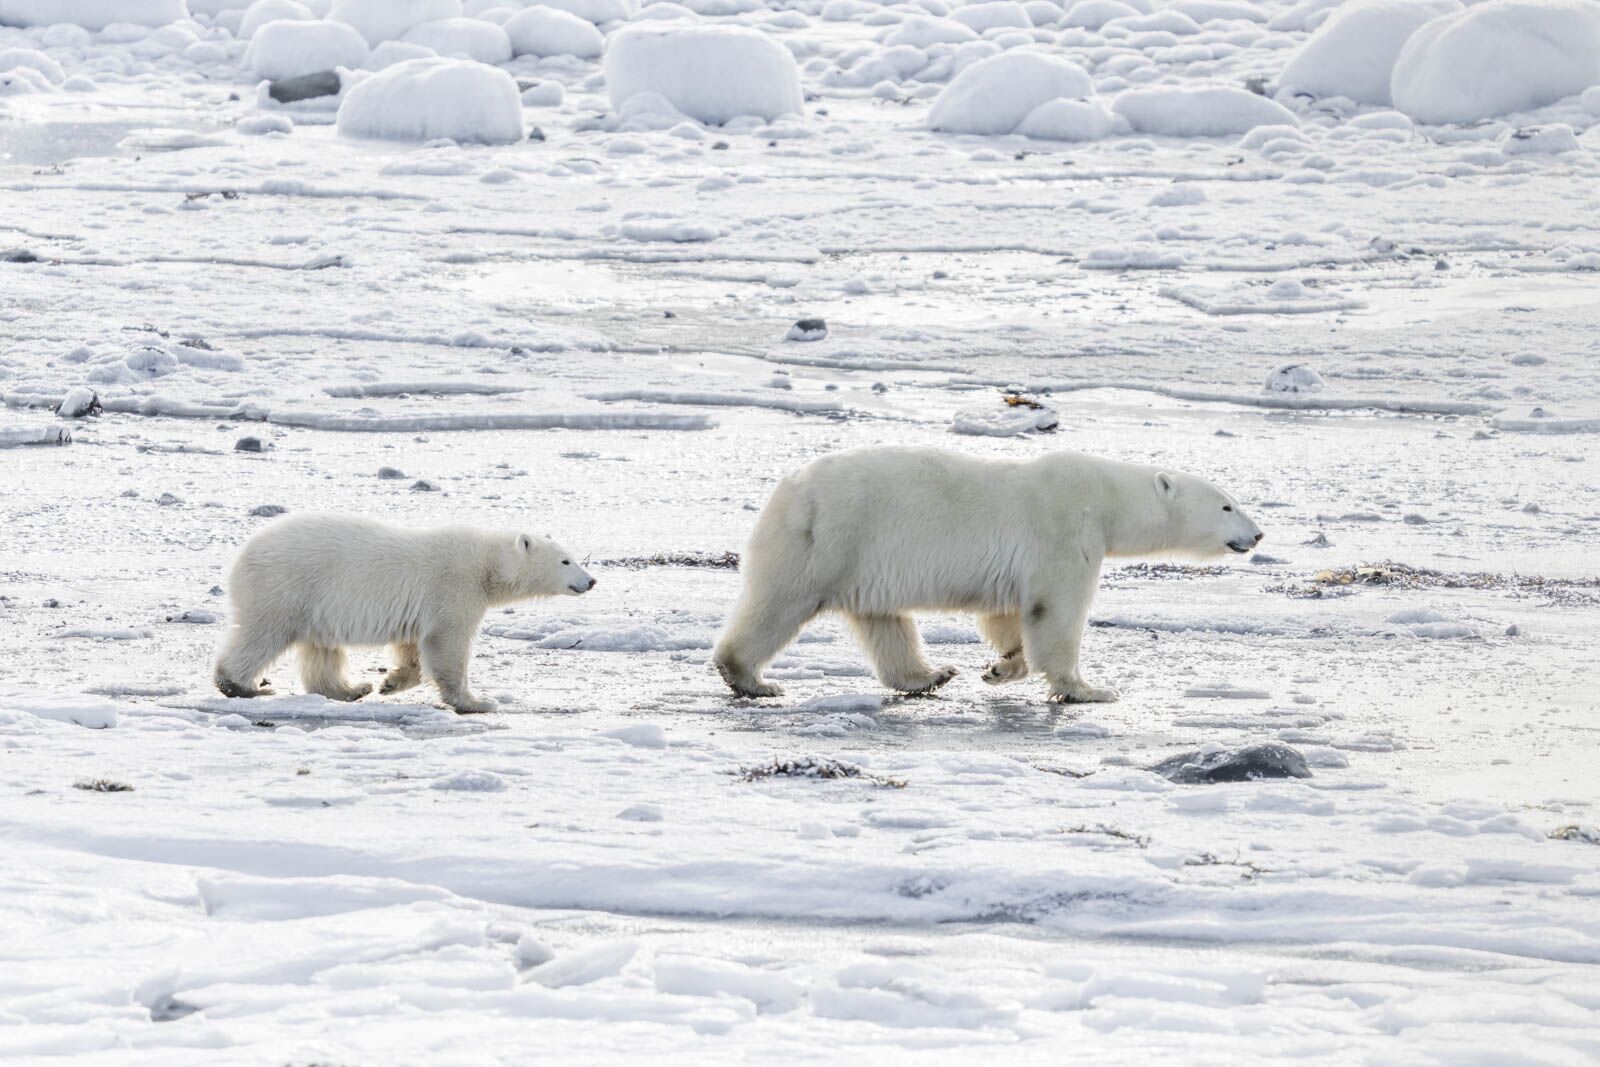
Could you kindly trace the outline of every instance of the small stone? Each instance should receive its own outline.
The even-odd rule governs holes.
[[[55,598],[48,598],[42,602],[42,607],[49,609],[60,608],[60,601]]]
[[[1267,377],[1263,392],[1295,394],[1321,392],[1325,386],[1325,380],[1316,370],[1304,364],[1292,364],[1277,368]]]
[[[1294,749],[1280,743],[1265,743],[1232,750],[1220,747],[1212,750],[1197,750],[1173,756],[1147,769],[1177,784],[1208,784],[1222,782],[1238,782],[1280,778],[1308,778],[1312,776],[1303,755]]]
[[[103,409],[97,393],[88,387],[81,386],[70,389],[56,409],[57,416],[64,419],[75,419],[100,415]]]
[[[379,469],[376,476],[381,480],[403,480],[408,476],[401,470],[394,467],[384,466]]]
[[[156,503],[160,506],[164,507],[176,505],[182,502],[181,498],[170,492],[164,492],[156,499]]]
[[[250,510],[249,514],[254,517],[269,518],[284,514],[288,509],[284,506],[273,504],[264,504],[256,507]]]
[[[805,318],[797,321],[791,326],[786,335],[786,340],[807,342],[821,340],[827,337],[828,332],[825,320],[818,318]]]
[[[714,150],[728,150],[730,146],[728,142],[724,141],[718,141],[713,143],[711,147]]]
[[[527,140],[531,142],[542,142],[546,141],[546,136],[540,127],[532,126],[528,135]]]
[[[235,443],[234,451],[257,453],[264,452],[264,447],[263,443],[258,437],[250,436],[240,437]]]
[[[1504,631],[1504,635],[1508,637],[1514,637],[1519,636],[1521,632],[1518,624],[1509,624]]]
[[[278,103],[290,103],[304,100],[336,95],[341,91],[341,80],[337,71],[327,70],[271,82],[268,90],[271,98]]]
[[[438,492],[440,487],[434,482],[424,479],[419,479],[410,486],[410,491],[421,492]]]
[[[1408,513],[1403,518],[1404,523],[1411,525],[1424,525],[1429,523],[1429,520],[1423,515],[1416,513]]]
[[[1331,547],[1332,543],[1327,537],[1325,532],[1320,531],[1312,538],[1302,543],[1314,547]]]

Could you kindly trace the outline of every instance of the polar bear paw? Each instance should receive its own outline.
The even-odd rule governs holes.
[[[1027,663],[1020,648],[1005,655],[988,665],[981,676],[982,681],[992,686],[1020,680],[1026,677],[1029,672]]]
[[[1106,703],[1119,701],[1120,695],[1118,691],[1111,688],[1095,687],[1080,681],[1066,686],[1054,687],[1049,699],[1055,703],[1073,704],[1082,703]]]
[[[919,696],[928,695],[947,684],[959,673],[955,666],[943,666],[934,669],[924,678],[915,680],[899,687],[907,696]]]
[[[757,679],[748,678],[738,668],[726,663],[717,663],[717,668],[725,682],[736,695],[740,697],[756,699],[782,696],[783,690],[777,685]]]
[[[389,694],[409,689],[420,684],[421,678],[419,669],[408,667],[397,667],[386,672],[379,688],[380,694]]]
[[[369,683],[362,683],[348,685],[328,691],[323,694],[330,699],[343,702],[353,702],[358,701],[373,691],[373,686]]]
[[[498,704],[494,699],[467,694],[453,699],[447,697],[446,701],[458,714],[481,714],[493,712],[497,709]]]

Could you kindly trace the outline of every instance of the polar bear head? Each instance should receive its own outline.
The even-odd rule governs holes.
[[[496,562],[495,583],[519,598],[583,594],[595,586],[596,582],[569,551],[549,538],[525,533],[515,535],[504,545]]]
[[[1200,556],[1214,556],[1228,552],[1243,553],[1249,551],[1265,537],[1260,528],[1245,515],[1235,500],[1205,480],[1196,476],[1159,471],[1155,476],[1155,490],[1166,508],[1169,545],[1173,551]]]

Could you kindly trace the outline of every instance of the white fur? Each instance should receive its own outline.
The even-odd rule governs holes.
[[[356,700],[371,690],[371,685],[354,685],[345,678],[345,646],[393,645],[397,663],[384,680],[382,692],[395,692],[418,684],[425,675],[436,681],[445,702],[462,712],[492,710],[493,702],[472,695],[467,677],[471,643],[488,608],[535,597],[582,594],[595,582],[567,551],[545,537],[460,527],[419,530],[396,529],[369,519],[306,513],[277,520],[250,539],[233,566],[228,590],[233,606],[231,633],[216,663],[215,685],[229,696],[257,696],[261,674],[291,645],[298,646],[305,689],[334,699]]]
[[[1088,685],[1079,674],[1079,648],[1102,561],[1106,556],[1213,555],[1250,549],[1262,533],[1229,496],[1197,477],[1074,453],[1055,453],[1026,462],[981,460],[932,448],[874,448],[840,453],[817,460],[782,482],[762,512],[743,560],[744,587],[713,660],[733,690],[747,696],[777,696],[778,688],[762,680],[761,671],[818,612],[846,613],[886,686],[908,692],[926,692],[947,682],[956,669],[929,667],[908,611],[964,611],[979,614],[980,630],[1001,656],[983,675],[994,684],[1044,671],[1054,700],[1115,701],[1117,692]]]

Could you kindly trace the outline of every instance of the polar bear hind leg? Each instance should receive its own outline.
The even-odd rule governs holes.
[[[920,637],[911,618],[904,614],[881,615],[864,615],[850,614],[848,618],[874,666],[878,678],[885,686],[910,694],[929,693],[949,682],[958,673],[953,666],[930,667],[923,655]]]
[[[339,701],[355,701],[371,692],[371,684],[352,684],[345,678],[346,656],[343,648],[302,642],[298,649],[303,687],[310,693],[315,693]]]
[[[979,630],[1000,656],[988,665],[981,676],[984,682],[994,685],[1025,679],[1031,670],[1023,648],[1022,622],[1020,614],[981,614],[978,619]]]
[[[392,646],[395,662],[395,666],[387,671],[380,687],[380,693],[385,694],[403,691],[419,685],[422,679],[420,651],[416,642],[398,642]]]

